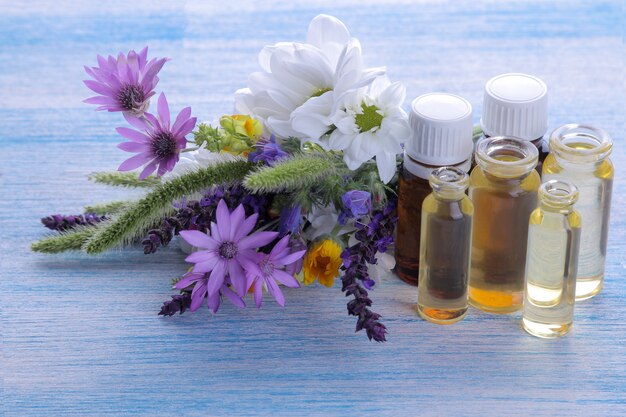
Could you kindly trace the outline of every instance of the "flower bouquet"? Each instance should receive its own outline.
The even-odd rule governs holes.
[[[342,290],[350,299],[346,310],[357,318],[356,331],[365,330],[369,339],[384,342],[387,330],[373,310],[368,292],[375,286],[376,268],[393,269],[392,247],[395,222],[396,174],[403,142],[410,134],[406,113],[402,109],[406,91],[400,83],[388,81],[384,68],[364,68],[360,44],[337,18],[320,14],[310,22],[306,43],[284,42],[263,48],[259,55],[260,71],[250,74],[248,87],[235,92],[235,114],[222,116],[216,123],[198,123],[189,106],[173,114],[163,92],[156,97],[158,75],[169,59],[148,57],[148,48],[115,56],[97,56],[97,66],[84,68],[90,78],[83,83],[98,95],[84,100],[102,110],[121,113],[129,126],[117,127],[117,133],[126,140],[117,147],[133,155],[121,163],[117,171],[92,173],[90,180],[114,186],[144,187],[148,192],[137,201],[120,201],[88,206],[83,214],[70,216],[54,215],[42,219],[44,226],[57,232],[31,245],[34,251],[51,253],[77,249],[94,255],[112,248],[141,242],[145,254],[153,254],[176,237],[191,267],[181,267],[180,277],[172,283],[178,293],[163,304],[159,315],[170,316],[206,305],[215,314],[224,299],[242,308],[252,301],[259,308],[269,296],[282,306],[286,303],[282,287],[297,288],[317,281],[328,288],[341,276]],[[154,97],[157,101],[154,112],[149,105]]]

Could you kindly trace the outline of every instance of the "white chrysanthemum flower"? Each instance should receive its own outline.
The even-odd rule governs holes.
[[[410,129],[407,119],[407,115],[401,107],[405,98],[405,88],[400,82],[391,83],[385,75],[376,79],[369,87],[350,91],[341,96],[336,104],[332,120],[336,128],[330,136],[329,146],[333,150],[342,150],[344,154],[344,160],[349,168],[353,171],[367,161],[375,157],[380,178],[384,183],[388,183],[393,177],[396,171],[396,155],[402,152],[401,144],[410,136]]]
[[[375,77],[384,73],[384,68],[363,69],[360,44],[357,39],[352,38],[344,24],[333,16],[319,15],[310,22],[306,44],[286,42],[263,48],[259,55],[259,61],[262,71],[251,74],[248,81],[249,88],[238,90],[235,95],[235,109],[237,113],[249,114],[262,120],[267,130],[281,138],[293,136],[315,141],[326,135],[332,128],[331,113],[337,97],[350,89],[362,87],[371,83]]]

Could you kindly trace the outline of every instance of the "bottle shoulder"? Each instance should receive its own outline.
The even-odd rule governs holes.
[[[563,176],[566,178],[572,176],[589,175],[601,179],[612,180],[614,177],[614,166],[610,158],[607,157],[598,163],[589,167],[589,164],[575,164],[577,163],[560,164],[554,153],[550,153],[544,162],[542,169],[542,175],[546,176],[555,175]]]

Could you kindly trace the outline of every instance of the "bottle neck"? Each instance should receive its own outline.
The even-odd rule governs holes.
[[[405,152],[404,154],[403,167],[411,174],[425,180],[429,179],[431,173],[436,169],[441,167],[442,165],[437,166],[433,165],[424,164],[412,158]],[[471,166],[471,158],[467,157],[469,158],[457,164],[451,165],[447,165],[457,168],[469,173]]]
[[[463,199],[469,184],[469,177],[466,171],[455,167],[445,166],[432,171],[429,178],[429,182],[433,191],[433,193],[436,199],[446,201],[457,201]]]
[[[610,154],[612,150],[612,140],[606,131],[592,126],[576,124],[569,124],[556,129],[552,134],[550,138],[550,149],[559,165],[586,170],[593,170],[605,160]]]
[[[538,161],[538,149],[531,143],[518,138],[501,136],[499,137],[485,138],[478,143],[475,156],[476,162],[485,175],[494,178],[506,180],[515,180],[522,179],[529,175],[536,166]]]

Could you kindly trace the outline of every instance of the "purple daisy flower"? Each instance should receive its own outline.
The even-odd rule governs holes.
[[[257,275],[262,273],[258,263],[257,249],[270,243],[278,236],[277,232],[264,231],[251,233],[257,222],[258,213],[245,218],[244,206],[240,205],[231,213],[223,199],[218,204],[216,212],[216,222],[211,223],[210,235],[198,231],[188,230],[179,233],[189,244],[202,249],[186,257],[186,261],[194,263],[193,273],[205,274],[211,272],[206,282],[206,293],[209,299],[216,296],[226,283],[230,283],[241,298],[245,295],[247,288],[247,279],[244,271]]]
[[[207,298],[207,304],[210,311],[216,314],[221,304],[222,295],[226,297],[237,307],[244,308],[245,304],[241,297],[236,294],[230,287],[231,283],[228,275],[224,280],[224,282],[217,292],[211,295],[208,294],[208,285],[210,277],[210,273],[197,273],[192,271],[184,276],[180,281],[176,283],[176,288],[180,289],[184,289],[193,285],[193,289],[191,295],[190,311],[195,311],[201,306],[205,298]]]
[[[135,169],[147,163],[139,178],[144,179],[154,172],[158,167],[157,176],[162,176],[166,171],[171,171],[179,159],[180,151],[186,147],[187,141],[185,137],[192,131],[196,123],[196,117],[191,118],[191,107],[185,107],[178,115],[174,123],[170,126],[170,110],[165,96],[162,92],[158,99],[157,108],[158,118],[147,112],[141,119],[125,115],[126,120],[134,127],[143,131],[138,131],[123,127],[118,127],[116,132],[131,141],[120,143],[117,147],[127,152],[139,153],[125,161],[119,166],[118,171],[127,171]]]
[[[97,58],[99,66],[90,68],[85,65],[85,70],[94,80],[84,80],[85,86],[100,95],[85,99],[84,103],[101,105],[96,110],[106,110],[110,112],[121,111],[133,115],[142,115],[147,108],[151,97],[155,94],[154,89],[159,80],[157,74],[169,58],[147,60],[148,47],[138,53],[131,51],[126,55],[119,53],[117,59],[109,55],[107,60],[98,54]]]
[[[284,296],[278,285],[280,283],[291,288],[298,288],[300,285],[293,275],[285,271],[286,267],[300,260],[305,254],[306,250],[292,252],[289,243],[290,236],[285,236],[275,245],[269,254],[262,253],[256,254],[259,258],[259,271],[256,273],[249,271],[247,275],[248,279],[247,288],[254,286],[254,298],[256,306],[260,307],[262,302],[263,287],[272,295],[280,306],[285,306],[285,301]]]

